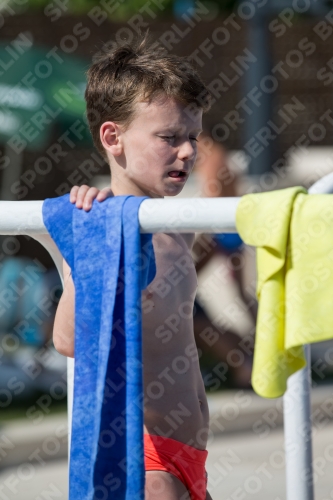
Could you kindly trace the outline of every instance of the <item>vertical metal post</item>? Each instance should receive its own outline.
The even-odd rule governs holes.
[[[307,366],[303,369],[297,372],[288,379],[287,391],[284,396],[284,430],[285,446],[286,468],[286,500],[314,500],[314,495],[312,461],[312,439],[311,416],[311,402],[310,398],[311,386],[311,352],[310,345],[304,345]],[[308,190],[309,194],[326,194],[333,193],[333,172],[320,179]]]
[[[311,410],[310,396],[311,388],[311,354],[310,345],[304,346],[307,363],[307,366],[303,369],[290,376],[288,380],[288,388],[283,398],[284,408],[284,433],[285,447],[286,469],[286,500],[314,500],[313,476],[312,465],[312,445]]]

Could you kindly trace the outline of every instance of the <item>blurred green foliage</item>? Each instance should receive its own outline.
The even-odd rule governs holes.
[[[65,15],[66,13],[75,14],[83,14],[89,12],[93,7],[100,6],[102,10],[109,11],[109,16],[111,20],[118,21],[123,21],[144,9],[149,9],[155,13],[157,18],[170,17],[173,13],[175,0],[158,0],[165,7],[162,9],[155,5],[154,0],[27,0],[24,4],[25,9],[44,11],[45,8],[50,9],[61,9]],[[237,2],[237,0],[198,0],[207,7],[222,12],[231,11]]]

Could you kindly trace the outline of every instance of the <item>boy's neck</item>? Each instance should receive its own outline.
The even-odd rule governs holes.
[[[143,187],[137,185],[130,179],[124,176],[123,172],[123,168],[117,165],[110,166],[111,174],[111,183],[110,187],[112,192],[114,196],[124,196],[128,195],[139,196],[147,196],[151,198],[164,198],[164,196],[161,196],[151,191],[147,190]]]
[[[160,196],[150,191],[149,192],[142,189],[138,186],[132,183],[118,183],[114,181],[114,183],[111,179],[111,184],[110,188],[114,196],[124,196],[128,195],[139,196],[147,196],[151,198],[164,198],[164,196]]]

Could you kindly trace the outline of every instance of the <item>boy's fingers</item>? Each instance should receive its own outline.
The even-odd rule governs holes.
[[[107,198],[112,196],[113,194],[111,190],[111,188],[107,187],[102,189],[101,189],[96,198],[98,201],[102,201]]]
[[[77,192],[76,199],[76,204],[77,208],[82,208],[83,206],[86,195],[90,188],[90,187],[86,185],[81,185],[83,186],[80,186]]]
[[[83,203],[83,208],[88,211],[89,210],[91,209],[93,202],[94,199],[96,198],[99,191],[96,187],[90,187],[86,192]]]
[[[95,197],[98,201],[102,201],[108,197],[113,195],[112,194],[111,188],[104,188],[101,190],[95,187],[90,187],[88,185],[84,185],[80,186],[73,186],[70,192],[70,202],[76,202],[76,208],[82,208],[88,212],[91,208]]]
[[[79,186],[73,186],[70,191],[70,201],[71,203],[75,203],[77,198],[77,194],[79,189]]]

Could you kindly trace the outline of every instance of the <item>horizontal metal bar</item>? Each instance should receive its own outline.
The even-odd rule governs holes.
[[[197,232],[236,232],[235,223],[237,206],[241,199],[238,197],[226,197],[224,198],[199,198],[147,199],[141,204],[138,212],[141,233],[172,232],[180,232],[184,233]]]
[[[38,234],[49,234],[43,222],[42,211],[42,206],[44,201],[34,200],[32,201],[0,201],[0,234],[3,235]]]
[[[193,232],[206,232],[210,233],[229,232],[236,232],[235,219],[237,206],[241,198],[237,197],[224,198],[199,198],[147,199],[141,203],[138,214],[141,233],[174,232],[188,233]],[[48,234],[43,222],[42,211],[43,200],[39,201],[0,201],[0,235],[41,234]]]
[[[141,233],[174,232],[188,233],[193,232],[236,232],[235,222],[236,212],[240,197],[196,198],[173,198],[148,199],[144,200],[140,206],[138,215]],[[43,200],[34,200],[32,201],[0,201],[0,234],[5,235],[34,234],[48,234],[43,222],[42,211]],[[309,194],[329,193],[333,192],[333,172],[318,180],[309,190]]]

